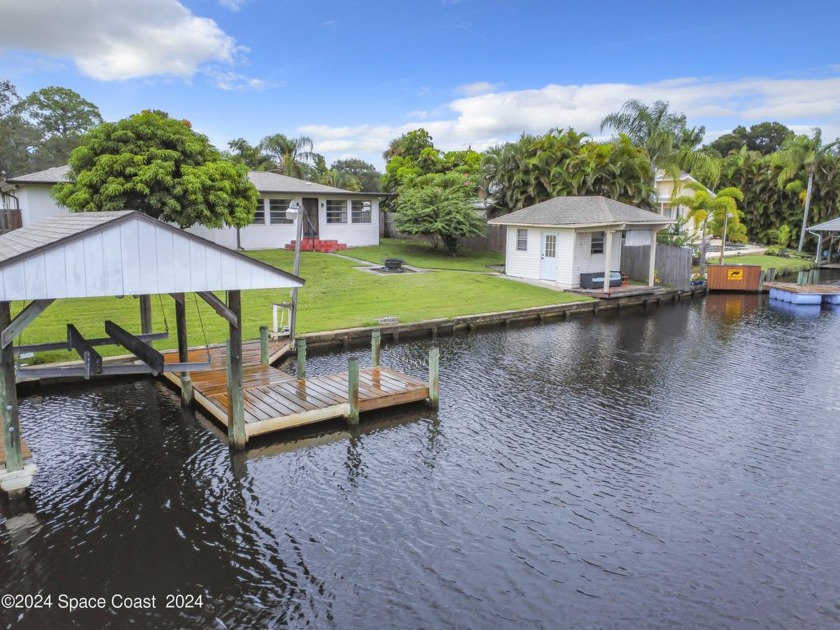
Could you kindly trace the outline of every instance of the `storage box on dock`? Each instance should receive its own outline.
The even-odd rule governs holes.
[[[707,265],[707,286],[710,291],[725,291],[756,292],[760,291],[762,270],[760,265]]]

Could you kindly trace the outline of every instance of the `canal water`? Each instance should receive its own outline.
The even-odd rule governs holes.
[[[435,413],[422,405],[365,415],[356,434],[340,426],[258,441],[254,449],[233,456],[205,418],[181,411],[176,394],[152,379],[56,388],[22,400],[22,426],[41,468],[28,500],[0,505],[0,576],[4,594],[50,596],[52,608],[1,610],[4,628],[109,627],[257,628],[279,626],[333,628],[837,628],[840,617],[840,312],[795,311],[757,296],[712,296],[703,300],[535,326],[441,339],[441,408]],[[425,377],[429,340],[383,347],[383,364]],[[369,362],[368,351],[312,357],[307,367],[315,374],[341,370],[352,353]],[[104,599],[104,609],[69,611],[70,604],[98,606]]]

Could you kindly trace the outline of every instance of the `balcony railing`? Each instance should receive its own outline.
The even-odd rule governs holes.
[[[2,234],[22,227],[22,215],[19,209],[10,210],[0,209],[0,234]]]

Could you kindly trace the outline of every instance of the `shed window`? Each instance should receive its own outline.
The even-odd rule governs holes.
[[[261,225],[265,224],[265,200],[261,198],[258,202],[257,206],[252,223]]]
[[[269,199],[269,223],[273,225],[280,224],[292,224],[293,220],[287,217],[286,213],[291,201],[290,199]]]
[[[604,247],[605,233],[602,231],[598,232],[593,232],[591,235],[591,254],[604,254]]]
[[[517,229],[517,234],[516,251],[527,251],[527,237],[528,233],[527,229]]]
[[[353,223],[372,223],[371,210],[371,202],[367,201],[353,200],[351,203],[352,207],[351,218]]]
[[[347,223],[347,201],[343,200],[326,200],[326,219],[327,223]]]

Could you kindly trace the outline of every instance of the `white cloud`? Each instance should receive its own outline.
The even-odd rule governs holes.
[[[240,11],[243,6],[248,3],[249,0],[218,0],[219,4],[224,7],[234,12]]]
[[[459,94],[470,97],[498,91],[503,85],[484,81],[467,84],[456,87],[454,91]]]
[[[203,65],[209,63],[232,64],[246,49],[240,46],[211,19],[195,16],[177,0],[109,0],[102,2],[95,0],[38,0],[34,1],[7,3],[3,14],[4,28],[0,48],[24,50],[58,58],[71,58],[83,74],[99,80],[108,81],[152,76],[167,75],[189,78]]]
[[[432,135],[436,146],[444,150],[459,149],[470,145],[477,151],[517,137],[522,133],[543,133],[554,127],[571,127],[598,137],[609,134],[600,132],[600,122],[604,116],[619,109],[626,100],[633,98],[649,103],[659,100],[669,101],[672,111],[685,113],[691,126],[705,125],[709,130],[706,142],[740,124],[749,125],[768,120],[777,120],[796,130],[821,126],[825,139],[840,136],[840,76],[814,78],[781,79],[773,78],[749,78],[734,80],[699,78],[678,78],[643,84],[614,83],[573,85],[548,85],[540,88],[514,91],[498,91],[459,98],[431,111],[414,111],[412,122],[391,126],[332,127],[325,125],[308,125],[300,130],[313,138],[316,151],[328,154],[337,151],[368,155],[368,159],[376,159],[392,139],[407,131],[423,126]]]
[[[231,71],[224,71],[212,68],[205,71],[205,74],[211,78],[217,88],[227,91],[242,90],[248,89],[260,91],[278,87],[282,87],[286,83],[271,82],[256,78],[247,76]]]

